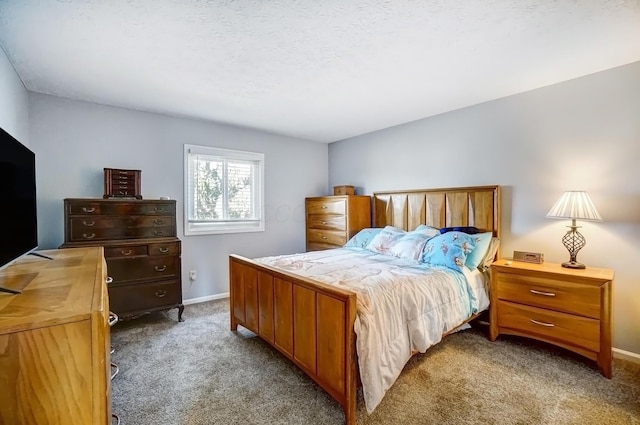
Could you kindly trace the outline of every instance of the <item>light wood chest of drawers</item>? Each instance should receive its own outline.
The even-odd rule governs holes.
[[[369,196],[353,195],[342,195],[340,196],[330,196],[306,198],[305,202],[306,220],[306,250],[311,251],[336,248],[343,246],[347,241],[359,231],[371,225],[371,200]]]
[[[599,268],[569,269],[553,263],[533,264],[518,262],[508,263],[504,260],[499,260],[491,265],[491,278],[490,339],[494,342],[499,334],[508,334],[529,337],[559,346],[577,353],[597,362],[599,369],[604,376],[611,378],[612,355],[611,342],[611,296],[614,274],[612,270]]]
[[[176,200],[91,199],[64,199],[65,227],[65,242],[60,248],[103,245],[110,280],[109,289],[110,309],[120,317],[131,316],[151,311],[178,308],[178,320],[182,321],[183,306],[182,301],[181,268],[181,242],[176,235]]]

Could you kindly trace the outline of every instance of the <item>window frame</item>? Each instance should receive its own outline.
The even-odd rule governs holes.
[[[198,145],[184,144],[183,158],[184,162],[184,236],[233,233],[256,232],[261,232],[265,230],[264,164],[264,153],[251,152]],[[192,198],[189,183],[192,172],[189,159],[191,154],[199,154],[229,160],[257,162],[254,172],[255,187],[253,194],[255,204],[255,211],[258,216],[256,220],[221,220],[217,222],[195,223],[190,218],[190,210],[192,203]]]

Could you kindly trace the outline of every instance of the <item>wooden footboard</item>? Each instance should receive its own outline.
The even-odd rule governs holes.
[[[346,425],[356,425],[356,405],[357,371],[354,324],[356,313],[356,295],[352,292],[282,272],[237,255],[230,255],[229,261],[230,279],[230,327],[234,332],[239,324],[255,333],[282,353],[312,378],[326,391],[344,407]]]

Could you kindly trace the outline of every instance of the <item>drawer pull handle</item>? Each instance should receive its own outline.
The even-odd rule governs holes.
[[[328,239],[328,237],[326,236],[322,236],[323,241],[324,240]]]
[[[119,322],[119,318],[117,314],[112,312],[109,312],[109,316],[108,323],[110,327],[111,327],[117,323]]]
[[[121,249],[121,254],[127,256],[132,254],[132,250],[126,250],[128,251],[122,250]]]
[[[328,206],[325,205],[321,206],[321,209],[327,209],[327,207]]]
[[[84,233],[82,234],[83,238],[88,239],[93,239],[95,237],[95,233],[88,234]]]
[[[167,292],[166,290],[159,290],[155,292],[155,296],[159,298],[166,296]]]
[[[154,231],[154,234],[157,236],[162,236],[166,233],[163,231]]]
[[[165,265],[161,266],[156,266],[154,267],[157,272],[161,272],[166,270],[167,266]]]
[[[534,294],[546,296],[551,297],[555,297],[556,295],[555,293],[540,291],[534,289],[530,289],[530,292]]]
[[[82,211],[86,213],[91,213],[95,212],[95,207],[84,207],[83,206]]]
[[[95,221],[89,221],[91,222],[84,220],[82,221],[83,225],[87,227],[91,227],[95,225]]]
[[[530,319],[530,322],[535,324],[547,327],[553,327],[556,326],[552,323],[550,323],[538,321],[534,319]]]
[[[109,276],[106,279],[106,283],[109,284],[113,282],[113,277]]]
[[[167,253],[169,252],[169,248],[165,247],[160,247],[159,250],[159,252],[165,254],[163,253]]]
[[[111,368],[115,370],[111,373],[110,380],[112,380],[118,375],[119,371],[119,367],[114,363],[110,363]]]
[[[154,207],[154,211],[157,212],[163,212],[164,210],[164,208],[162,207]]]
[[[328,223],[326,221],[322,221],[321,224],[325,225]]]
[[[154,224],[157,225],[161,225],[165,222],[163,220],[157,219],[155,221],[154,219]]]

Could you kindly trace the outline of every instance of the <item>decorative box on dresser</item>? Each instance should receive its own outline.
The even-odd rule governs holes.
[[[306,250],[310,251],[336,248],[342,246],[359,231],[371,225],[371,200],[369,196],[355,195],[311,197],[305,199],[306,223]]]
[[[52,259],[25,257],[0,272],[0,285],[23,291],[19,294],[0,293],[0,424],[23,425],[41,424],[54,425],[111,424],[110,378],[110,332],[108,322],[109,311],[103,250],[100,246],[75,249],[42,251]]]
[[[499,334],[508,334],[532,338],[559,346],[596,361],[600,371],[605,377],[612,378],[611,303],[614,270],[601,268],[571,269],[552,263],[534,264],[504,260],[499,260],[491,265],[491,277],[490,340],[495,341]]]
[[[98,199],[76,199],[64,199],[65,231],[65,242],[60,248],[103,245],[108,270],[110,309],[121,318],[133,316],[152,311],[178,308],[178,320],[182,321],[183,306],[182,301],[181,268],[181,241],[177,238],[176,221],[176,200]]]

